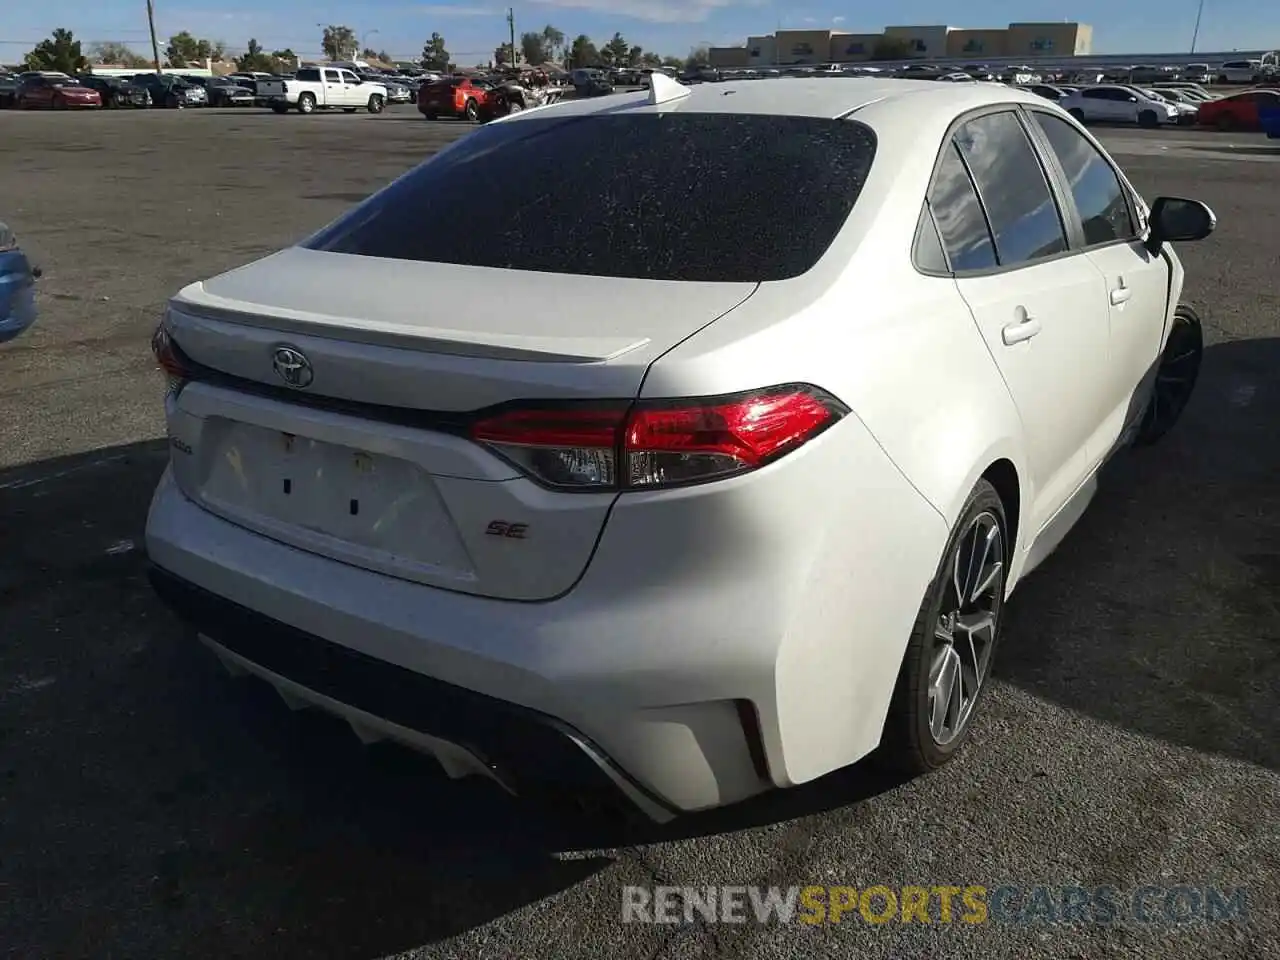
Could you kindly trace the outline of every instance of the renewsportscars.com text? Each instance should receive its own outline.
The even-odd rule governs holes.
[[[881,884],[866,887],[842,886],[693,886],[623,887],[622,920],[629,923],[795,923],[818,925],[852,922],[872,924],[1103,924],[1126,923],[1170,925],[1248,920],[1248,891],[1242,888],[1220,888],[1212,886],[1143,886],[1128,892],[1112,886],[1003,885],[992,888],[982,885],[889,886]]]

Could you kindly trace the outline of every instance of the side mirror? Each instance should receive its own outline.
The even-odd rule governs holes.
[[[1128,98],[1128,102],[1133,103],[1137,103],[1138,101],[1138,97],[1134,96],[1129,96]]]
[[[1153,254],[1159,253],[1164,243],[1197,241],[1208,237],[1216,228],[1216,217],[1210,208],[1203,203],[1195,200],[1173,197],[1159,197],[1153,202],[1149,215],[1149,231],[1145,246]]]

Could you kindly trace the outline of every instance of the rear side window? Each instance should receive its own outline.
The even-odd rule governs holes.
[[[1089,141],[1067,122],[1057,117],[1037,111],[1032,114],[1049,142],[1065,174],[1082,222],[1086,245],[1093,245],[1135,238],[1136,231],[1124,189],[1112,167]]]
[[[296,80],[300,81],[319,82],[321,78],[319,69],[311,68],[303,68],[296,71]]]
[[[849,216],[876,154],[874,134],[859,122],[803,117],[673,112],[530,118],[483,127],[410,172],[307,241],[309,249],[374,257],[582,275],[705,282],[777,281],[798,276],[817,263]]]
[[[955,140],[970,172],[988,217],[1000,266],[1013,266],[1061,253],[1069,248],[1060,214],[1039,160],[1017,117],[1011,111],[980,116],[964,124],[955,135]]]
[[[968,172],[954,143],[949,143],[944,150],[928,201],[952,271],[959,272],[989,269],[999,266],[986,218]]]

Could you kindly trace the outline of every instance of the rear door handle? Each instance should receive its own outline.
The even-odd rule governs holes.
[[[1128,287],[1121,286],[1111,290],[1110,295],[1110,303],[1115,306],[1121,305],[1126,302],[1131,298],[1132,292]]]
[[[1020,307],[1017,312],[1021,319],[1004,327],[1002,331],[1002,338],[1005,345],[1013,345],[1028,340],[1038,334],[1041,330],[1041,324],[1039,320],[1027,314],[1024,309]]]

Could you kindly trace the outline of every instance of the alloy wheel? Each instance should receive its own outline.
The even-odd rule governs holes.
[[[928,689],[929,727],[933,740],[940,746],[948,745],[964,732],[987,677],[998,631],[1006,576],[1005,550],[1000,522],[992,511],[978,513],[956,544],[933,635]]]
[[[1203,334],[1199,323],[1177,322],[1173,327],[1157,370],[1151,396],[1144,420],[1143,433],[1158,437],[1164,435],[1180,417],[1192,396],[1197,381],[1203,353]]]

